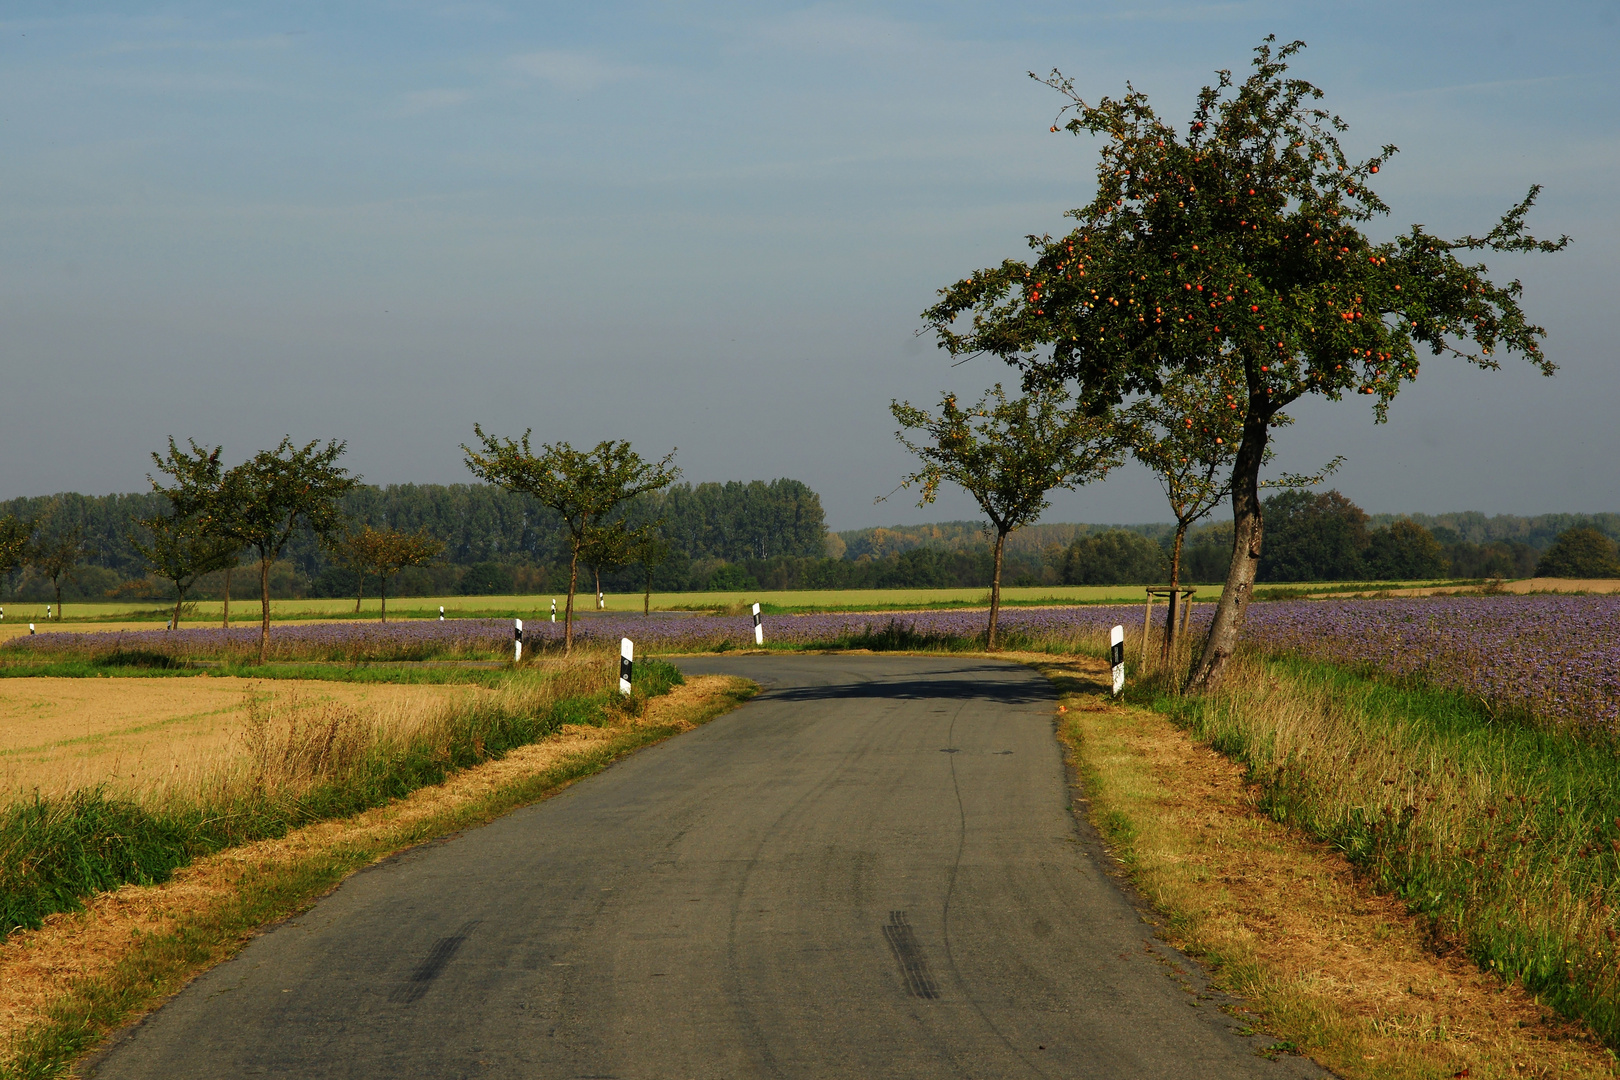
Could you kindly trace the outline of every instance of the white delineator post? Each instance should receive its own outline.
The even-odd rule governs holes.
[[[1115,625],[1110,632],[1110,662],[1112,670],[1112,691],[1114,696],[1118,696],[1123,691],[1125,683],[1125,651],[1123,626]]]
[[[555,623],[556,621],[556,601],[553,597],[551,601],[550,622]]]
[[[521,661],[523,645],[523,623],[521,619],[514,619],[514,663]]]
[[[761,617],[761,607],[759,603],[753,603],[752,608],[754,636],[756,645],[763,645],[763,633]]]
[[[603,593],[599,591],[597,595],[597,607],[599,611],[605,609],[605,602]]]
[[[628,696],[631,692],[633,669],[634,651],[633,642],[627,638],[621,638],[621,654],[619,688],[621,694]]]
[[[442,604],[439,608],[439,621],[445,621],[445,610]]]

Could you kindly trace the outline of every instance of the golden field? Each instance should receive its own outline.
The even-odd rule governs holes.
[[[338,682],[201,677],[163,678],[0,678],[0,803],[24,794],[57,795],[97,784],[144,799],[175,792],[193,792],[228,773],[261,747],[267,725],[285,729],[340,722],[347,732],[371,739],[408,733],[444,715],[444,706],[490,691],[464,685],[347,684]]]

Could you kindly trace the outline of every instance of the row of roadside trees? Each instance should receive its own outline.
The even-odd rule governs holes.
[[[341,501],[361,480],[338,463],[347,445],[336,440],[295,445],[289,438],[231,468],[224,465],[222,447],[209,448],[190,441],[184,449],[171,437],[166,454],[153,454],[152,490],[165,498],[168,512],[140,520],[140,533],[130,539],[156,575],[174,584],[176,627],[189,589],[203,576],[223,569],[227,575],[225,619],[229,621],[229,574],[249,552],[257,565],[261,608],[260,663],[267,659],[270,621],[270,569],[300,527],[308,529],[363,581],[368,573],[380,579],[385,621],[387,581],[401,570],[437,558],[444,544],[423,533],[349,524],[341,511]],[[642,494],[666,489],[680,474],[671,454],[656,462],[644,461],[627,442],[606,441],[585,452],[562,442],[533,448],[527,431],[520,440],[488,436],[475,424],[478,448],[463,446],[468,467],[482,479],[533,498],[557,512],[565,524],[571,560],[565,623],[566,648],[571,649],[575,597],[581,565],[597,571],[639,563],[647,568],[649,593],[652,570],[669,555],[669,544],[660,534],[661,520],[629,521],[615,513]],[[0,517],[0,578],[26,563],[37,566],[57,584],[82,555],[82,537],[71,530],[43,537],[36,523]]]
[[[991,524],[999,553],[1008,532],[1039,517],[1050,491],[1093,483],[1132,454],[1159,475],[1177,520],[1170,575],[1177,585],[1182,542],[1190,525],[1230,498],[1235,526],[1230,568],[1208,637],[1188,679],[1188,688],[1213,688],[1232,653],[1260,566],[1263,530],[1260,475],[1274,429],[1293,422],[1283,409],[1313,394],[1335,402],[1348,395],[1368,398],[1380,423],[1398,391],[1419,376],[1421,350],[1495,370],[1503,352],[1520,354],[1546,375],[1556,370],[1538,343],[1546,332],[1524,317],[1519,281],[1497,284],[1485,266],[1459,257],[1470,252],[1515,253],[1560,251],[1570,240],[1538,241],[1524,229],[1536,187],[1486,235],[1444,239],[1415,224],[1388,242],[1370,239],[1363,226],[1390,211],[1372,190],[1373,179],[1397,152],[1388,144],[1363,161],[1349,158],[1338,141],[1345,122],[1315,105],[1323,91],[1288,74],[1288,60],[1305,45],[1265,40],[1254,52],[1251,75],[1239,83],[1225,70],[1199,94],[1189,121],[1179,126],[1161,119],[1139,91],[1089,104],[1058,71],[1042,80],[1066,99],[1050,131],[1102,137],[1093,200],[1068,214],[1077,224],[1063,236],[1028,236],[1034,258],[1005,260],[945,287],[924,317],[940,346],[954,357],[996,357],[1020,373],[1024,397],[1010,400],[999,386],[971,407],[946,394],[937,413],[893,401],[899,437],[922,461],[901,487],[919,486],[922,506],[949,480],[970,492]],[[1270,482],[1283,487],[1309,486],[1337,466],[1337,458],[1312,476],[1286,475]],[[992,589],[987,646],[995,648],[1000,574]]]

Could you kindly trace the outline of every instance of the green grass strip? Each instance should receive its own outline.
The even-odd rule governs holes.
[[[1537,725],[1530,716],[1505,718],[1465,695],[1298,659],[1274,658],[1234,667],[1221,691],[1207,697],[1183,697],[1146,682],[1128,692],[1128,698],[1151,707],[1245,767],[1260,791],[1260,807],[1278,821],[1291,824],[1340,850],[1381,891],[1394,895],[1429,921],[1437,950],[1459,947],[1481,967],[1516,981],[1562,1014],[1585,1021],[1610,1048],[1620,1047],[1620,765],[1610,743]]]

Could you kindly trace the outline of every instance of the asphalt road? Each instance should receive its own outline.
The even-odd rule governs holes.
[[[1190,993],[1130,903],[1100,866],[1073,815],[1046,682],[1022,666],[953,658],[762,656],[684,660],[686,671],[742,673],[768,691],[732,714],[636,755],[544,802],[467,833],[414,849],[358,874],[307,913],[264,934],[116,1042],[92,1067],[96,1078],[304,1077],[385,1078],[1105,1077],[1208,1078],[1324,1075],[1301,1059],[1265,1060],[1214,1002]]]

